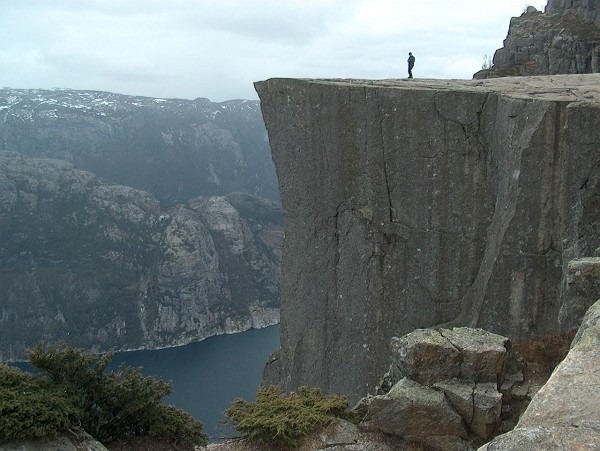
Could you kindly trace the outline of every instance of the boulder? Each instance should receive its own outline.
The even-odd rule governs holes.
[[[10,442],[0,443],[0,451],[47,451],[51,450],[60,451],[109,451],[106,447],[81,429],[69,435],[64,435],[54,439],[22,440]]]
[[[462,417],[467,425],[470,431],[482,439],[489,439],[499,426],[499,420],[501,416],[502,398],[502,394],[498,392],[496,385],[493,383],[474,383],[470,384],[466,381],[458,380],[452,380],[436,383],[434,387],[443,391],[450,403]]]
[[[436,381],[459,377],[462,359],[460,351],[445,337],[439,331],[431,329],[418,329],[400,338],[392,338],[391,343],[393,364],[389,372],[396,381],[403,377],[407,377],[421,384],[430,385]]]
[[[491,383],[476,384],[473,394],[473,419],[469,426],[471,431],[479,437],[486,440],[493,436],[494,432],[498,429],[502,403],[502,394],[498,392],[495,384]]]
[[[386,433],[400,436],[408,440],[418,441],[424,443],[432,443],[438,438],[453,437],[453,442],[468,437],[461,417],[450,405],[442,392],[424,386],[407,378],[403,378],[385,395],[375,397],[371,399],[366,417],[361,425],[368,430],[378,430]]]
[[[521,406],[529,400],[529,385],[523,383],[523,360],[510,350],[511,344],[508,338],[476,328],[457,327],[452,329],[418,329],[399,338],[393,338],[391,345],[393,362],[377,389],[376,395],[361,399],[353,409],[364,417],[362,426],[371,431],[382,431],[438,449],[457,449],[483,443],[504,430],[504,426],[516,424],[518,414],[522,411]],[[453,428],[457,423],[457,418],[461,418],[461,423],[465,429],[459,432]],[[437,429],[432,429],[433,423],[438,424]]]
[[[449,330],[441,328],[440,332],[454,347],[460,351],[461,358],[460,373],[460,378],[480,382],[493,382],[501,385],[508,352],[510,349],[510,343],[509,339],[503,336],[475,328],[460,327]]]
[[[451,380],[436,382],[433,387],[441,391],[445,394],[449,401],[456,411],[460,414],[467,425],[472,424],[474,413],[474,403],[473,394],[477,383],[461,380],[454,379]]]
[[[479,382],[493,382],[501,384],[510,344],[508,338],[479,329],[461,327],[450,329],[418,329],[400,338],[392,338],[391,342],[392,354],[392,363],[389,373],[392,383],[403,377],[408,377],[424,385],[430,385],[434,382],[457,378]]]

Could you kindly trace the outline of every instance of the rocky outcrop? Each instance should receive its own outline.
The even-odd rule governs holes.
[[[315,386],[356,399],[372,390],[389,363],[391,337],[436,325],[473,326],[511,337],[546,334],[558,329],[563,269],[571,259],[589,256],[599,247],[600,163],[600,74],[465,81],[434,80],[390,81],[274,79],[256,84],[280,182],[286,232],[284,243],[281,349],[267,364],[266,379],[291,390],[300,385]]]
[[[40,341],[53,342],[61,340],[71,345],[97,352],[144,348],[150,349],[184,344],[211,336],[267,326],[278,322],[280,245],[283,235],[281,212],[278,203],[246,194],[200,197],[171,208],[163,208],[158,200],[143,191],[107,182],[62,160],[31,159],[17,153],[0,152],[0,337],[0,360],[23,358],[23,351]]]
[[[473,445],[481,444],[514,425],[523,409],[528,404],[529,383],[523,383],[524,362],[511,352],[511,344],[507,338],[481,330],[463,327],[447,330],[418,329],[402,337],[392,339],[392,365],[380,384],[377,395],[363,398],[355,408],[365,415],[360,427],[368,431],[377,431],[401,437],[405,442],[418,443],[428,449],[447,450],[472,449]]]
[[[394,350],[390,369],[385,375],[378,389],[378,394],[365,397],[353,408],[353,414],[362,419],[357,426],[343,421],[332,424],[306,438],[298,449],[304,451],[335,449],[341,451],[398,451],[471,450],[498,434],[513,427],[524,408],[531,399],[529,395],[531,384],[523,380],[524,361],[512,352],[510,342],[507,338],[478,329],[465,328],[441,329],[420,329],[400,338],[394,338],[391,346]],[[208,445],[209,450],[228,451],[258,449],[241,439],[222,444]],[[454,358],[446,359],[451,353]]]
[[[449,330],[419,329],[400,338],[392,338],[391,348],[393,362],[390,377],[396,381],[403,377],[408,377],[424,385],[432,385],[436,382],[456,378],[465,379],[477,382],[498,382],[502,379],[510,344],[507,338],[478,329],[460,328],[456,328]]]
[[[24,440],[10,442],[0,443],[0,451],[46,451],[50,450],[65,451],[109,451],[106,447],[81,429],[75,432],[71,431],[69,433],[54,439]]]
[[[578,327],[584,314],[600,297],[600,257],[586,257],[588,258],[574,259],[567,263],[565,276],[563,279],[563,291],[562,295],[563,301],[559,315],[559,323],[562,329],[567,331]]]
[[[355,425],[346,421],[341,420],[330,425],[306,438],[296,451],[397,451],[401,450],[410,451],[426,451],[420,445],[408,443],[399,437],[392,436],[387,434],[362,431]],[[277,451],[282,448],[274,447],[259,446],[247,443],[243,439],[239,439],[216,444],[209,444],[205,449],[209,451]]]
[[[164,204],[170,205],[187,201],[201,195],[225,195],[232,192],[243,192],[279,201],[276,177],[258,101],[234,100],[216,104],[202,98],[194,100],[149,98],[94,91],[56,90],[25,90],[0,88],[0,150],[15,151],[31,157],[67,160],[77,168],[87,170],[116,183],[147,191]]]
[[[391,390],[385,395],[377,396],[370,400],[364,426],[368,430],[380,430],[386,433],[403,437],[407,439],[420,442],[435,449],[450,449],[461,443],[461,438],[466,438],[467,434],[461,417],[452,407],[442,392],[421,385],[405,377],[393,386]]]
[[[548,0],[548,3],[545,9],[546,14],[559,15],[575,15],[587,22],[593,22],[596,26],[600,27],[600,5],[597,4],[597,0]]]
[[[587,313],[567,356],[555,370],[549,380],[535,396],[513,431],[498,437],[483,447],[480,451],[505,451],[518,449],[563,450],[567,449],[588,450],[600,450],[600,394],[597,389],[600,384],[600,376],[597,371],[600,364],[600,301],[597,301]]]
[[[543,13],[530,6],[522,15],[511,19],[507,37],[504,41],[503,47],[495,52],[492,66],[476,73],[473,78],[486,78],[508,76],[515,76],[600,73],[600,7],[596,1],[580,0],[550,0]]]

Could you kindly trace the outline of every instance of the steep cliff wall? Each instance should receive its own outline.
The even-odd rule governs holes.
[[[482,81],[387,81],[274,79],[256,84],[279,178],[286,232],[283,252],[282,347],[266,367],[266,380],[291,389],[304,383],[356,397],[369,393],[388,364],[390,339],[415,329],[443,324],[476,326],[512,337],[546,333],[557,328],[563,267],[572,258],[591,255],[600,244],[600,75],[493,79]]]
[[[204,197],[164,210],[150,194],[132,188],[107,182],[62,160],[31,159],[13,152],[0,152],[0,360],[24,357],[24,350],[42,340],[48,342],[65,341],[71,345],[98,352],[112,350],[165,347],[192,342],[214,335],[262,327],[278,322],[280,243],[283,234],[279,204],[245,194]]]

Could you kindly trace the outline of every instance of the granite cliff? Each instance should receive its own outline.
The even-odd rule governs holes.
[[[0,151],[0,312],[0,360],[22,358],[24,350],[42,340],[49,342],[64,341],[71,345],[94,351],[165,347],[193,342],[213,335],[264,327],[278,322],[280,245],[283,235],[280,204],[241,192],[221,196],[202,196],[167,208],[147,192],[106,181],[63,160],[33,159],[18,153]]]
[[[523,75],[583,74],[600,72],[600,3],[596,0],[549,0],[543,14],[530,5],[520,17],[513,17],[510,22],[509,31],[502,48],[497,50],[494,55],[492,67],[477,72],[473,78],[484,78]]]
[[[593,255],[600,244],[600,75],[568,75],[465,81],[449,80],[386,81],[273,79],[256,84],[280,182],[285,228],[282,269],[281,349],[268,362],[264,380],[292,389],[300,385],[314,385],[355,399],[373,391],[378,377],[389,366],[390,339],[421,327],[475,326],[513,338],[556,332],[561,312],[575,311],[562,296],[564,271],[571,259]]]

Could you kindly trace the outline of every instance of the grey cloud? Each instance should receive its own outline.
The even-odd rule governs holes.
[[[415,3],[403,5],[391,0],[210,0],[28,0],[4,2],[0,21],[0,85],[18,87],[56,87],[105,90],[129,94],[186,98],[205,97],[218,101],[234,98],[257,98],[251,82],[271,77],[333,77],[384,78],[405,76],[405,54],[411,49],[417,56],[416,74],[420,77],[468,77],[479,68],[484,54],[492,54],[506,35],[509,17],[489,17],[483,7],[464,8],[471,0],[457,0],[462,6],[448,6],[447,1],[433,0],[423,16],[422,5]],[[448,8],[460,8],[460,21],[449,22],[445,17]],[[374,15],[372,19],[356,17],[361,5]],[[473,5],[494,1],[472,0]],[[471,17],[461,16],[466,10]]]

